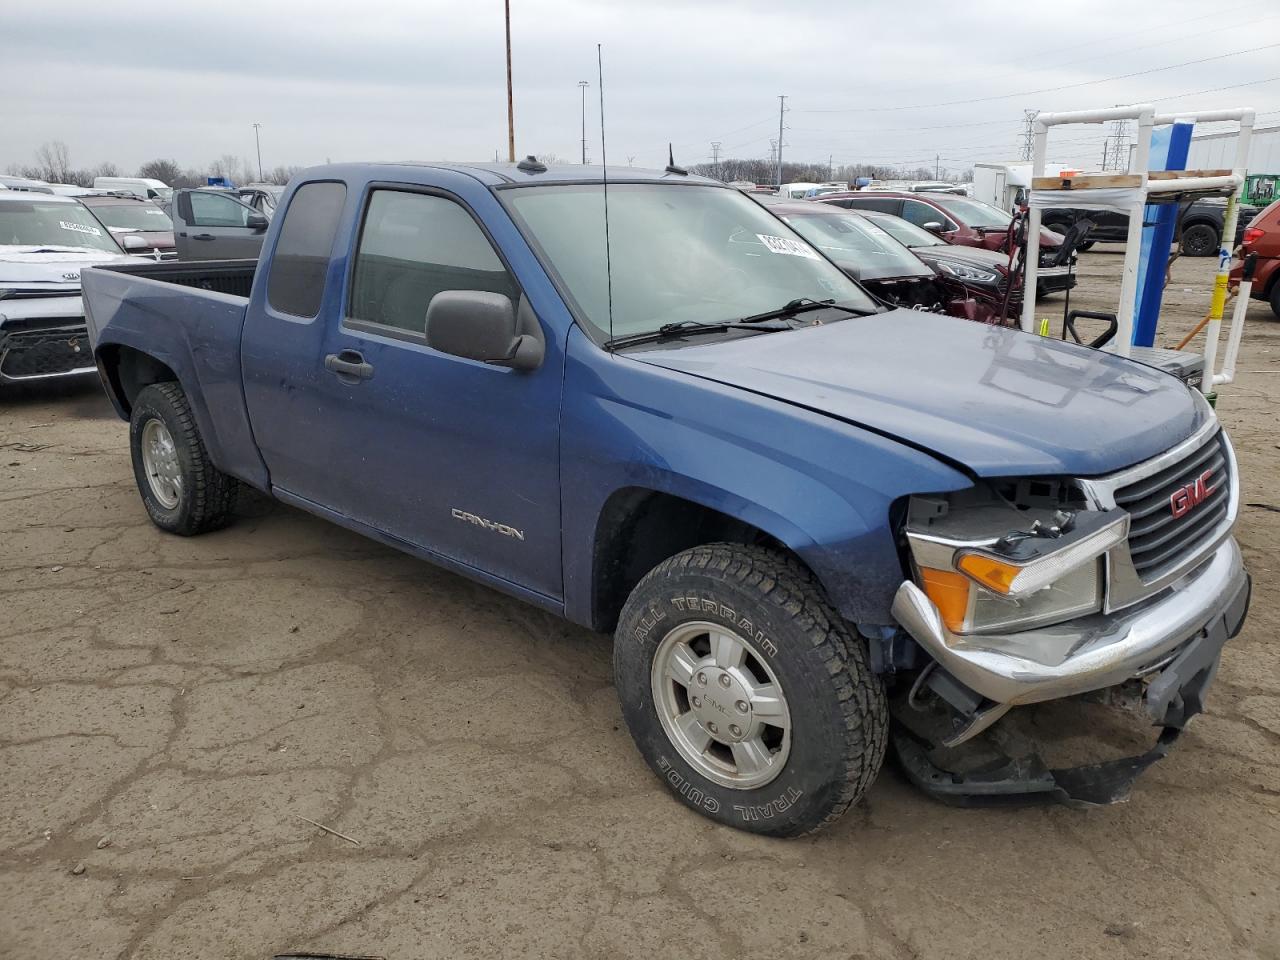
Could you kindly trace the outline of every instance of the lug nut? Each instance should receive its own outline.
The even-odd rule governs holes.
[[[707,678],[705,673],[699,672],[696,678],[699,685],[703,686],[707,686]]]
[[[708,730],[712,733],[718,733],[717,725],[713,722],[709,722],[707,725]]]
[[[694,708],[701,708],[701,700],[698,696],[691,697],[691,703]]]
[[[731,733],[734,737],[740,737],[742,734],[742,729],[735,724],[731,724],[729,729]]]
[[[731,686],[731,680],[727,674],[721,674],[719,678],[719,682],[722,687],[727,688]]]
[[[738,700],[735,705],[738,712],[745,714],[748,712],[748,704],[742,700]]]

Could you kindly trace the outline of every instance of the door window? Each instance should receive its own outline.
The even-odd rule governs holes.
[[[316,182],[302,185],[294,194],[283,223],[271,262],[267,298],[272,308],[294,316],[310,318],[317,314],[324,291],[324,283],[339,220],[345,203],[346,186],[338,182]]]
[[[371,195],[356,254],[349,310],[350,319],[377,324],[420,335],[424,333],[424,321],[430,301],[438,293],[448,290],[476,290],[502,294],[515,301],[519,295],[518,287],[487,238],[468,211],[454,201],[439,196],[380,189]]]
[[[901,216],[908,221],[922,227],[930,223],[937,223],[942,225],[943,232],[956,229],[956,225],[949,220],[945,215],[930,205],[915,200],[905,200]]]
[[[195,191],[187,194],[191,210],[189,225],[199,227],[247,227],[247,217],[254,212],[250,208],[230,197],[215,193]]]

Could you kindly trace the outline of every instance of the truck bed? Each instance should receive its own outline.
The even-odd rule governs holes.
[[[95,357],[117,357],[132,351],[162,363],[185,387],[204,440],[215,465],[226,472],[261,486],[266,484],[265,471],[253,440],[242,393],[240,367],[240,340],[258,261],[155,262],[141,259],[135,262],[81,271],[86,321]],[[127,363],[110,365],[125,371],[132,369]]]
[[[249,297],[258,261],[253,259],[237,260],[186,262],[174,261],[157,262],[139,258],[138,262],[109,266],[111,271],[137,277],[226,294],[245,299]]]

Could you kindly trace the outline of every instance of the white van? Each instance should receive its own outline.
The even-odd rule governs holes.
[[[132,177],[95,177],[93,185],[94,190],[129,193],[144,199],[168,201],[172,196],[172,188],[157,179]]]

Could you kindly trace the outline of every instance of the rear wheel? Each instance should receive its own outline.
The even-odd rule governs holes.
[[[190,536],[222,527],[230,520],[238,490],[238,481],[217,469],[211,462],[185,394],[177,383],[168,382],[146,386],[134,401],[130,424],[131,451],[136,483],[149,517],[160,528],[175,534]]]
[[[1208,224],[1192,224],[1183,230],[1181,240],[1183,254],[1194,257],[1203,257],[1212,256],[1217,253],[1219,244],[1219,236],[1216,230]]]
[[[1277,318],[1280,318],[1280,277],[1277,277],[1273,282],[1269,300],[1272,311]]]
[[[868,666],[865,648],[831,607],[813,576],[796,562],[771,550],[732,544],[715,544],[687,550],[657,566],[634,590],[622,612],[614,644],[615,681],[627,724],[645,760],[684,804],[722,823],[757,833],[788,837],[812,831],[839,817],[873,782],[884,756],[889,721],[882,684]]]

